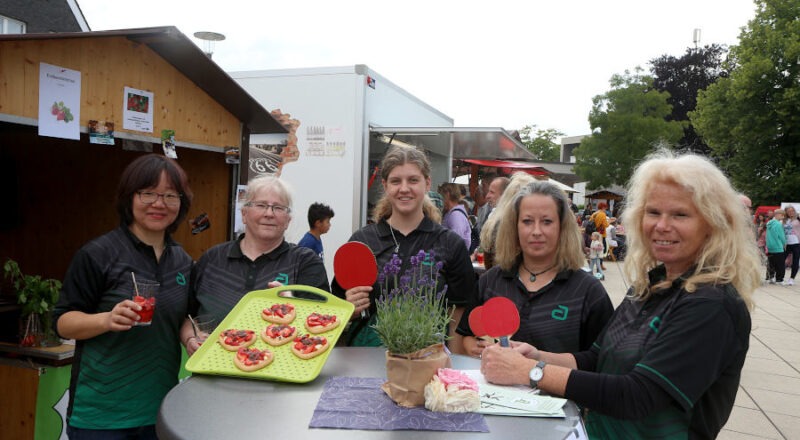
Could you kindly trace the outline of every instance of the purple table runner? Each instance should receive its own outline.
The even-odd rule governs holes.
[[[320,399],[309,424],[310,428],[330,428],[372,430],[418,430],[464,432],[490,432],[482,413],[446,413],[429,411],[423,407],[411,408],[399,407],[380,388],[386,379],[378,378],[344,377],[332,377],[326,381]]]

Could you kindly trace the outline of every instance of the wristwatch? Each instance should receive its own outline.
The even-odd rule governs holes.
[[[543,368],[545,367],[546,363],[540,360],[530,371],[529,374],[530,384],[531,388],[535,389],[538,387],[538,383],[543,377]]]

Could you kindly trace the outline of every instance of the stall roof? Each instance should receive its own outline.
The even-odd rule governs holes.
[[[448,157],[452,151],[452,159],[513,160],[511,159],[536,160],[535,156],[524,147],[525,146],[502,128],[448,127],[370,127],[371,132],[383,135],[410,145],[421,146],[428,150]]]
[[[214,62],[196,45],[174,26],[102,31],[0,35],[0,40],[30,40],[84,38],[122,37],[147,46],[208,94],[247,126],[252,134],[273,133],[286,133],[287,131],[267,110],[252,97],[218,65]]]

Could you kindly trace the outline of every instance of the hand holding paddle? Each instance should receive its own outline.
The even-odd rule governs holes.
[[[480,309],[478,316],[474,319],[480,322],[486,334],[493,338],[499,338],[501,346],[505,347],[509,347],[508,337],[516,333],[519,328],[520,322],[520,317],[516,306],[510,299],[503,297],[493,297],[486,301],[483,306],[475,309],[470,315],[470,326],[475,334],[478,335],[475,331],[473,324],[473,314],[475,310]]]
[[[348,242],[341,246],[336,252],[334,256],[334,274],[339,285],[346,290],[361,286],[371,286],[376,282],[378,273],[377,262],[371,250],[366,244],[359,242]],[[366,317],[366,309],[361,311],[361,318]],[[363,304],[354,304],[357,306],[363,306]],[[370,301],[367,298],[367,307]]]

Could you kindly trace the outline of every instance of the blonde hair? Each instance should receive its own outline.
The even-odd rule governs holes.
[[[634,298],[646,299],[655,291],[670,285],[667,281],[649,287],[648,272],[659,264],[652,254],[649,245],[645,242],[642,221],[645,214],[645,206],[650,193],[657,185],[676,184],[691,194],[693,204],[712,230],[696,259],[696,265],[682,287],[688,292],[694,292],[700,284],[732,284],[749,309],[753,308],[752,293],[760,284],[761,261],[749,221],[749,213],[743,209],[738,193],[724,174],[706,158],[693,154],[678,155],[666,149],[659,149],[638,165],[628,184],[623,222],[626,226],[628,248],[624,266],[625,274],[630,278]]]
[[[425,154],[421,151],[414,148],[401,146],[392,146],[387,152],[382,161],[380,166],[381,170],[381,180],[386,181],[390,173],[395,167],[410,164],[416,165],[426,179],[430,179],[430,164]],[[392,214],[392,209],[391,202],[384,193],[376,204],[373,210],[373,222],[378,223],[384,219],[389,218]],[[424,215],[437,223],[441,223],[441,213],[426,193],[423,200],[422,208]]]
[[[512,270],[522,252],[519,242],[518,226],[519,210],[522,199],[531,195],[541,195],[549,197],[555,202],[559,220],[560,230],[555,259],[556,269],[560,271],[571,269],[575,270],[580,269],[584,264],[583,241],[574,215],[570,209],[567,195],[558,187],[547,181],[532,180],[520,186],[516,191],[511,189],[517,175],[515,175],[506,189],[501,200],[510,194],[510,200],[502,206],[503,210],[492,216],[499,219],[499,224],[497,236],[495,243],[497,264],[505,270]],[[498,204],[498,210],[502,205]]]
[[[513,174],[506,188],[497,202],[494,210],[495,214],[490,216],[484,223],[480,233],[480,247],[487,252],[494,252],[499,223],[501,217],[499,213],[504,212],[505,208],[512,200],[521,187],[536,180],[531,175],[523,172],[518,172]]]
[[[602,236],[599,232],[596,231],[591,234],[591,238],[594,240],[599,240],[603,237]]]

